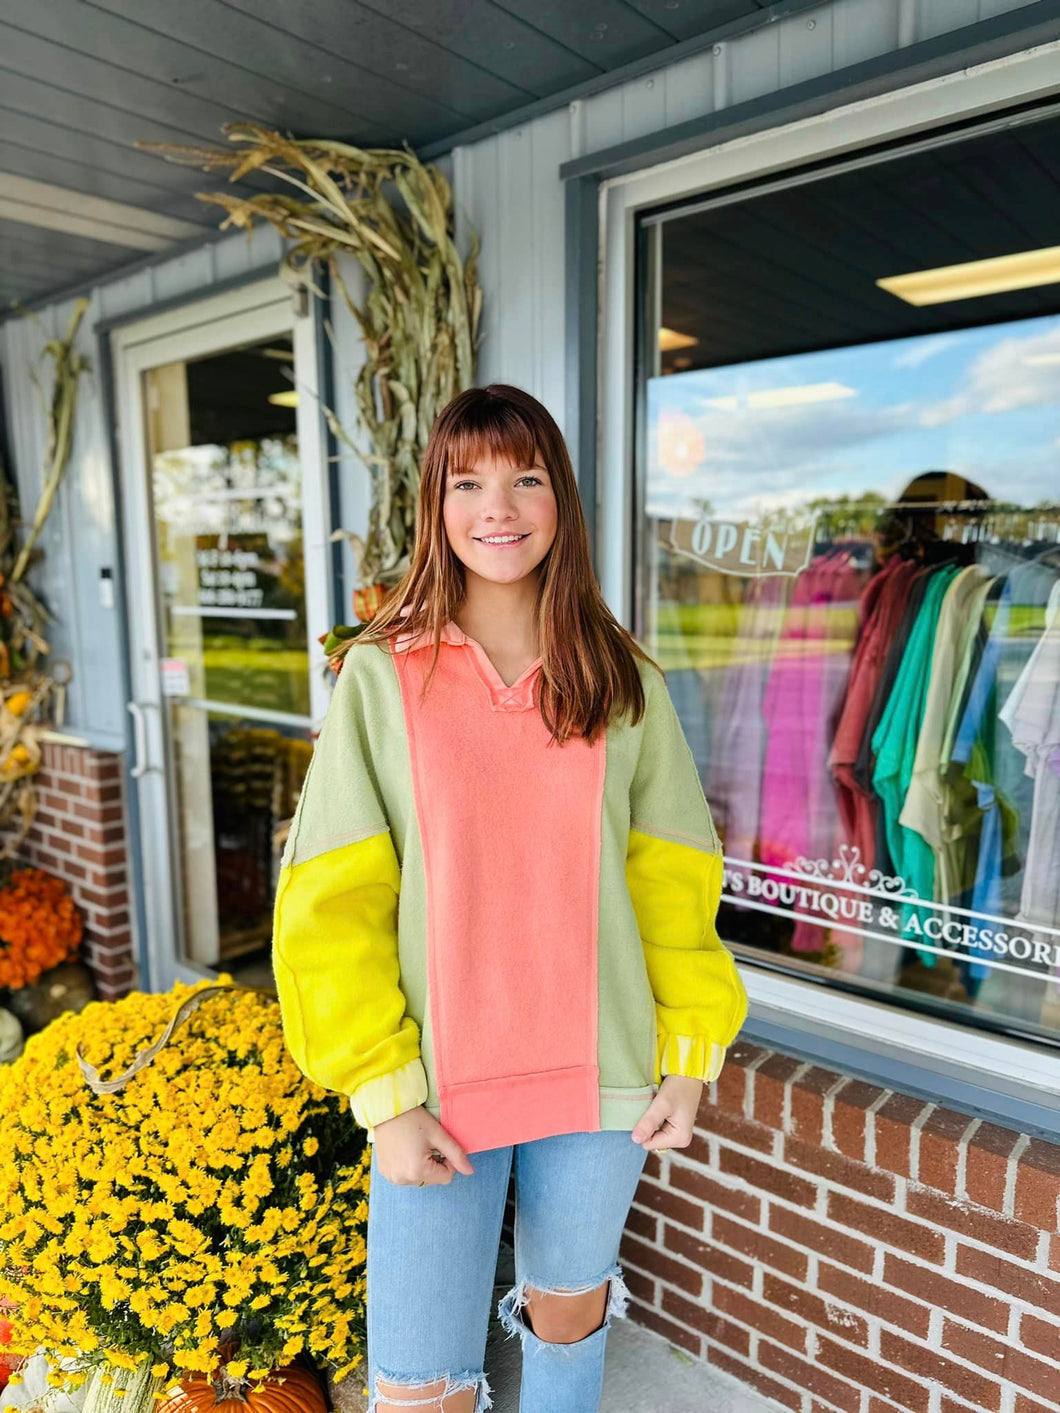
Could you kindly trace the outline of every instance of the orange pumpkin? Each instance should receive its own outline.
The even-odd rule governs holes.
[[[298,1365],[289,1365],[270,1372],[262,1381],[263,1389],[254,1393],[251,1386],[242,1397],[225,1395],[209,1374],[195,1374],[184,1378],[177,1393],[156,1405],[156,1413],[326,1413],[327,1405],[318,1380],[311,1372]]]

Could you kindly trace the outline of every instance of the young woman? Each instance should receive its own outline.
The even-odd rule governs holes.
[[[277,893],[273,961],[286,1039],[301,1070],[319,1084],[346,1095],[371,1144],[367,1269],[369,1409],[475,1413],[492,1406],[483,1363],[505,1199],[514,1168],[516,1285],[499,1303],[498,1316],[523,1349],[521,1413],[593,1413],[600,1403],[606,1332],[629,1298],[616,1255],[647,1153],[688,1145],[704,1083],[716,1077],[746,1013],[745,990],[715,928],[723,860],[696,768],[660,671],[608,611],[597,586],[570,457],[555,422],[541,403],[517,388],[497,384],[461,393],[438,415],[424,456],[413,557],[406,575],[346,653],[288,839]]]

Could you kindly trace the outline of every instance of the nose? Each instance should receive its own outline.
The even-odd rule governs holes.
[[[483,512],[483,518],[488,521],[510,521],[518,518],[519,512],[513,495],[510,490],[505,487],[499,487],[489,492]]]

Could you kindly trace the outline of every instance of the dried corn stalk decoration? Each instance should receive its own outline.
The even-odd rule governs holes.
[[[431,425],[444,404],[474,381],[482,293],[477,281],[478,237],[471,232],[466,260],[456,250],[452,188],[437,167],[422,164],[410,149],[368,149],[322,138],[300,141],[245,121],[223,128],[232,148],[198,148],[139,142],[137,146],[208,171],[229,170],[232,183],[256,172],[281,182],[285,189],[245,196],[224,192],[199,193],[199,199],[221,205],[228,214],[221,225],[251,229],[255,221],[267,221],[290,242],[280,273],[292,283],[320,293],[313,282],[314,265],[324,264],[362,332],[365,361],[354,383],[359,419],[370,450],[364,451],[329,408],[324,410],[333,435],[365,463],[373,481],[367,538],[345,533],[353,546],[361,586],[396,584],[410,563],[421,460]],[[336,257],[353,255],[366,275],[366,293],[359,304],[350,294]]]
[[[38,661],[51,651],[43,630],[51,615],[24,579],[38,557],[37,543],[69,464],[73,445],[79,382],[90,366],[75,344],[88,301],[83,299],[76,303],[65,337],[46,342],[40,358],[53,364],[50,392],[44,389],[35,369],[33,375],[42,399],[46,428],[46,451],[42,491],[31,527],[19,546],[19,515],[15,489],[0,466],[0,830],[3,834],[0,862],[11,858],[21,845],[36,813],[36,797],[31,778],[40,767],[42,756],[40,738],[50,714],[61,727],[65,689],[70,677],[69,663],[56,663],[49,674],[39,669]]]

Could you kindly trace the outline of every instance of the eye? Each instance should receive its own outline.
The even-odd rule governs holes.
[[[458,490],[465,486],[472,486],[476,484],[473,481],[464,481],[453,483],[452,489]]]
[[[530,481],[538,485],[543,484],[540,477],[532,473],[528,473],[519,479],[523,481]]]

